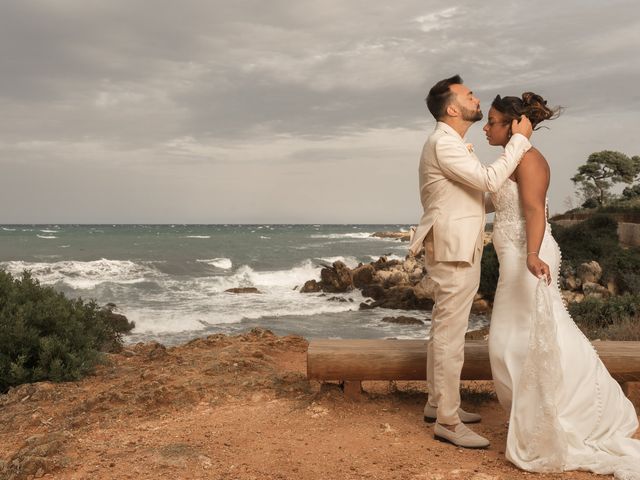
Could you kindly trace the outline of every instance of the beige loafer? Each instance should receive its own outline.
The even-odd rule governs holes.
[[[459,447],[474,449],[482,449],[486,448],[490,445],[490,441],[474,432],[462,423],[456,424],[454,431],[452,431],[436,422],[434,425],[434,438],[441,441],[450,443]]]
[[[457,412],[460,418],[460,421],[464,423],[477,423],[481,421],[481,417],[479,414],[467,412],[460,407]],[[427,403],[424,408],[424,421],[430,423],[434,423],[437,419],[437,409],[433,407]]]

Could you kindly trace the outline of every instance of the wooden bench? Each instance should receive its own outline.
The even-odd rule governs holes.
[[[361,382],[368,380],[426,380],[426,340],[340,340],[318,339],[310,341],[307,353],[307,378],[316,380],[344,382],[345,395],[353,399],[359,399],[362,391]],[[593,344],[605,365],[614,378],[622,384],[625,393],[639,410],[640,406],[640,342],[618,341],[597,341]],[[465,345],[465,360],[461,376],[462,380],[491,380],[491,374],[487,341],[467,341]]]

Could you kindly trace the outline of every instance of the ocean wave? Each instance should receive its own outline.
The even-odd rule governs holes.
[[[284,287],[291,289],[297,286],[304,284],[307,280],[320,278],[320,271],[322,267],[316,265],[310,260],[305,260],[304,262],[288,270],[266,271],[256,271],[246,265],[240,266],[232,275],[224,276],[216,276],[211,279],[214,283],[214,291],[223,291],[230,288],[241,287],[254,287],[259,288]]]
[[[55,239],[59,238],[57,236],[49,235],[43,235],[37,234],[37,237],[43,239]]]
[[[41,229],[40,232],[45,233],[59,233],[59,230],[55,230]]]
[[[14,276],[20,275],[25,270],[30,270],[33,276],[44,284],[50,284],[63,283],[75,289],[91,289],[102,283],[109,282],[124,284],[140,283],[146,281],[151,277],[155,277],[161,274],[156,269],[127,260],[115,260],[101,259],[93,261],[74,261],[70,260],[47,263],[41,262],[10,261],[0,263],[2,267]]]
[[[266,236],[262,236],[261,234],[260,239],[271,239],[271,237]]]
[[[187,298],[179,292],[172,292],[162,298],[158,297],[158,301],[164,308],[135,308],[126,310],[127,317],[137,323],[133,333],[148,334],[160,334],[198,331],[211,326],[240,323],[244,320],[258,320],[265,317],[301,316],[306,317],[331,313],[358,311],[360,302],[364,300],[358,291],[347,294],[354,302],[332,302],[321,296],[312,294],[301,294],[288,288],[279,288],[260,295],[203,295],[199,300],[195,296]],[[194,294],[194,290],[187,290]]]
[[[185,238],[202,239],[209,239],[212,237],[208,235],[189,235],[184,237]]]
[[[232,261],[228,258],[220,257],[222,258],[204,259],[197,259],[196,261],[200,263],[205,263],[214,267],[222,269],[228,269],[232,268]]]
[[[7,231],[16,231],[16,229],[9,228],[3,227],[2,226],[2,230]]]
[[[310,235],[310,238],[316,238],[337,239],[361,239],[376,238],[371,236],[373,232],[356,232],[358,233],[353,233],[319,234],[314,234]]]

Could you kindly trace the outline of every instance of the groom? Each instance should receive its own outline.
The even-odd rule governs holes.
[[[438,81],[430,90],[426,100],[428,108],[437,121],[436,127],[424,146],[420,162],[419,173],[420,192],[424,213],[411,241],[410,252],[415,255],[425,246],[425,262],[429,276],[435,283],[430,341],[427,348],[427,380],[429,396],[424,409],[425,420],[435,421],[434,437],[467,448],[487,448],[490,442],[464,425],[480,421],[480,415],[466,412],[460,408],[460,377],[464,359],[465,336],[472,302],[479,286],[485,217],[484,192],[496,192],[514,171],[523,155],[531,146],[528,140],[532,132],[532,126],[527,118],[511,123],[512,136],[501,157],[488,166],[483,165],[463,140],[468,128],[483,117],[479,101],[463,83],[460,75]]]

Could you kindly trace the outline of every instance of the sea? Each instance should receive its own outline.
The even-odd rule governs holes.
[[[307,280],[320,279],[321,268],[341,259],[349,267],[374,261],[383,255],[390,259],[405,259],[408,244],[399,240],[371,237],[375,231],[407,231],[410,225],[231,225],[66,225],[0,225],[0,268],[18,277],[27,269],[43,285],[48,285],[72,298],[93,299],[100,305],[114,303],[117,311],[136,323],[135,328],[125,339],[126,343],[155,340],[169,346],[216,333],[237,334],[260,326],[281,335],[297,334],[306,338],[425,339],[428,335],[431,312],[382,309],[360,310],[359,305],[367,299],[357,290],[341,294],[300,293],[299,289]],[[423,325],[402,325],[384,322],[382,318],[399,315],[417,318],[423,321]],[[256,287],[261,294],[233,294],[225,291],[237,287]],[[487,323],[483,316],[471,316],[470,329],[479,328]]]

